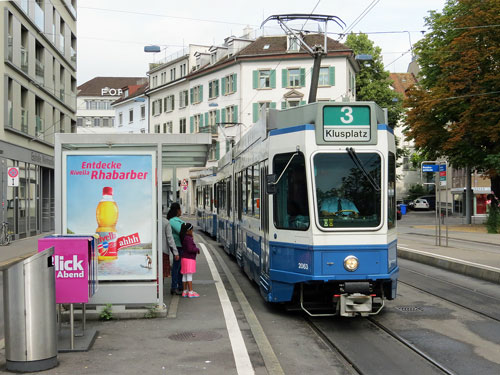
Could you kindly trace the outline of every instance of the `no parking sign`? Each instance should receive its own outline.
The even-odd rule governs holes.
[[[8,186],[16,187],[19,186],[19,168],[17,167],[9,167],[7,172],[8,176]]]

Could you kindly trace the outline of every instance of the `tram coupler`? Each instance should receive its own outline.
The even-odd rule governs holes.
[[[337,299],[339,306],[339,315],[346,317],[353,317],[357,315],[360,315],[364,317],[371,315],[375,315],[379,313],[384,306],[384,300],[382,297],[380,307],[373,303],[373,299],[377,297],[373,295],[368,295],[360,293],[355,293],[349,294],[345,293],[340,295],[335,295],[334,298]],[[373,311],[375,305],[378,307],[377,310]]]

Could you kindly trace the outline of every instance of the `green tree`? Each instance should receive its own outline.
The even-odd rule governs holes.
[[[455,167],[469,167],[487,174],[491,180],[491,187],[496,196],[500,196],[500,43],[500,2],[496,0],[448,0],[442,12],[431,11],[425,22],[431,31],[415,46],[421,68],[419,85],[410,90],[406,104],[408,106],[406,136],[415,141],[416,148],[432,160],[443,156]]]
[[[403,96],[391,89],[392,80],[389,77],[389,72],[384,69],[381,53],[381,48],[374,45],[374,42],[370,40],[366,34],[354,34],[350,33],[347,37],[345,44],[354,51],[355,55],[366,54],[373,56],[371,61],[360,61],[361,68],[360,72],[356,74],[356,99],[359,101],[375,101],[380,107],[388,109],[389,126],[393,128],[396,126],[403,112],[402,97]]]

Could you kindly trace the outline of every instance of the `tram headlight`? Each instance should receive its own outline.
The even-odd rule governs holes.
[[[344,260],[344,267],[346,270],[351,272],[356,271],[359,265],[359,261],[358,260],[355,256],[351,255],[348,255]]]

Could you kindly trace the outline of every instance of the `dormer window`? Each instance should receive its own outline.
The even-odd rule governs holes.
[[[263,46],[264,51],[265,50],[269,49],[270,45],[268,44],[267,44]]]
[[[211,57],[211,64],[215,64],[216,60],[216,52],[212,53],[210,59]]]
[[[299,41],[298,38],[292,35],[288,37],[288,51],[295,52],[299,51],[300,47]]]
[[[127,98],[129,95],[129,91],[130,90],[126,89],[124,91],[124,98]]]

